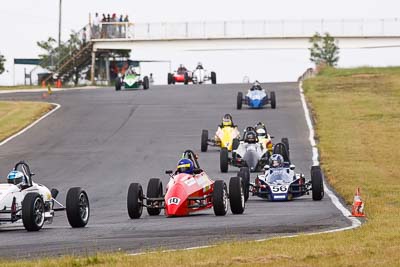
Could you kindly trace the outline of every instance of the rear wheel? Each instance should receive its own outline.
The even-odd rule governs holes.
[[[85,227],[89,220],[90,209],[88,197],[86,192],[82,188],[78,187],[74,187],[69,189],[67,193],[66,206],[67,217],[70,225],[74,228]]]
[[[147,189],[147,198],[161,198],[163,194],[163,189],[161,180],[157,178],[151,178],[149,181]],[[157,215],[159,215],[161,211],[161,208],[155,208],[147,207],[148,214],[152,216]],[[158,204],[159,207],[161,203],[155,201],[151,201],[147,200],[147,205]]]
[[[145,76],[143,79],[143,89],[145,90],[149,89],[149,80],[148,76]]]
[[[173,75],[170,73],[168,73],[168,78],[167,82],[168,80],[168,85],[172,84]]]
[[[235,214],[241,214],[244,212],[245,206],[245,200],[243,184],[241,177],[233,177],[230,179],[229,186],[229,199],[232,213]]]
[[[206,152],[208,148],[208,130],[202,130],[201,141],[201,152]]]
[[[272,90],[270,94],[271,108],[274,109],[276,108],[276,98],[274,90],[273,92]]]
[[[221,172],[226,173],[228,170],[228,149],[226,148],[222,148],[220,152],[220,168]]]
[[[249,193],[250,177],[250,171],[248,167],[241,167],[239,171],[238,176],[242,178],[243,185],[244,189],[244,193],[245,201],[247,201],[249,197]]]
[[[141,217],[143,209],[143,191],[142,186],[138,183],[131,183],[128,190],[127,201],[127,206],[129,217],[132,219],[137,219]]]
[[[242,92],[238,92],[237,99],[237,109],[240,110],[242,108],[243,94]]]
[[[226,215],[228,208],[228,196],[227,187],[224,181],[220,180],[216,180],[214,184],[213,195],[213,206],[214,212],[216,216],[222,216]]]
[[[22,203],[22,219],[24,227],[28,231],[38,231],[44,226],[45,212],[44,201],[38,193],[30,193],[26,194]]]
[[[320,166],[312,166],[311,169],[311,173],[312,193],[312,199],[316,201],[318,201],[322,199],[324,195],[324,189],[322,176],[322,172]]]
[[[211,78],[212,84],[216,84],[217,83],[216,78],[216,73],[215,72],[211,72]]]

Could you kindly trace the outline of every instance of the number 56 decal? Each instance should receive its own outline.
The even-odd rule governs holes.
[[[275,185],[271,187],[272,192],[276,193],[281,192],[286,192],[288,190],[288,186],[286,185],[281,185],[279,186]]]

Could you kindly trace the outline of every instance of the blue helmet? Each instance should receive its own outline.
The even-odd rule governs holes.
[[[13,170],[8,174],[7,179],[8,183],[16,185],[22,183],[26,183],[24,174],[23,173],[19,171]]]
[[[179,173],[183,173],[192,174],[194,169],[194,166],[192,161],[188,159],[182,159],[178,162],[177,171]]]

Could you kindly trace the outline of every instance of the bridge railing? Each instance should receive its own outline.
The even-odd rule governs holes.
[[[317,32],[322,34],[327,32],[333,36],[338,37],[373,37],[400,36],[400,18],[395,18],[391,19],[336,19],[327,20],[323,19],[319,20],[274,20],[232,21],[175,22],[163,23],[143,23],[113,22],[101,23],[100,32],[94,39],[121,39],[144,40],[193,39],[238,38],[251,38],[310,37]]]

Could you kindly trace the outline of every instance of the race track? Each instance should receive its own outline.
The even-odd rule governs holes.
[[[232,167],[226,175],[219,172],[219,153],[217,148],[209,147],[209,152],[200,153],[200,137],[202,129],[208,129],[212,136],[224,113],[231,113],[240,130],[259,121],[265,122],[270,133],[279,141],[281,137],[288,137],[290,142],[291,158],[297,170],[309,176],[312,161],[307,128],[296,83],[265,84],[266,88],[276,91],[277,109],[273,110],[269,107],[259,110],[249,110],[246,106],[240,111],[236,110],[236,97],[238,90],[245,91],[248,86],[237,84],[227,85],[154,86],[149,90],[115,92],[114,88],[57,92],[46,101],[62,104],[60,109],[25,133],[0,147],[0,177],[6,182],[5,177],[16,162],[23,159],[30,164],[36,182],[59,189],[58,199],[64,203],[68,187],[81,186],[87,190],[91,206],[91,215],[88,227],[81,229],[71,229],[63,212],[57,214],[53,224],[47,225],[39,232],[27,232],[22,228],[0,229],[0,257],[36,257],[76,253],[83,254],[98,251],[115,251],[121,249],[130,253],[155,248],[171,249],[206,245],[224,240],[259,239],[273,236],[332,229],[351,225],[335,207],[327,196],[321,202],[313,201],[309,195],[290,202],[270,203],[255,197],[250,197],[244,215],[232,215],[230,210],[226,217],[215,217],[212,210],[182,218],[166,218],[162,215],[149,217],[145,209],[140,220],[129,220],[126,205],[127,188],[131,182],[140,182],[146,191],[148,178],[160,177],[165,187],[169,178],[163,173],[168,169],[174,169],[181,153],[186,149],[192,149],[199,154],[199,164],[214,179],[221,178],[227,182],[239,169]],[[0,94],[0,100],[27,100],[42,101],[40,93]]]

